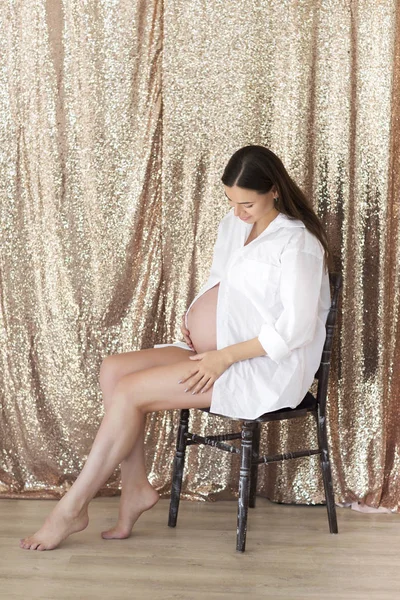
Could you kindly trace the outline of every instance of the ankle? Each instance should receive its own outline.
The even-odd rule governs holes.
[[[78,518],[84,514],[88,512],[88,502],[80,501],[73,502],[65,496],[60,500],[62,500],[61,504],[63,511],[67,514],[69,518],[74,519]]]
[[[127,489],[122,488],[121,493],[121,498],[123,502],[128,502],[129,504],[142,505],[152,504],[159,496],[158,492],[149,484],[147,486],[143,486],[132,488],[130,487]]]
[[[147,492],[155,491],[152,485],[146,480],[146,481],[137,482],[133,482],[128,485],[122,485],[121,487],[121,491],[129,491],[130,494],[140,495],[145,494],[149,493]]]

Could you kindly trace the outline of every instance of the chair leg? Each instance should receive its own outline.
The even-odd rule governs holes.
[[[328,515],[330,533],[338,533],[337,519],[333,488],[332,478],[327,439],[326,420],[325,416],[318,415],[318,422],[317,426],[319,447],[321,451],[321,463],[326,502]]]
[[[168,525],[170,527],[176,527],[180,498],[183,475],[187,440],[186,435],[188,431],[189,415],[189,409],[184,409],[180,411],[180,420],[176,446],[176,450],[173,467],[173,472],[171,496],[169,512]]]
[[[237,537],[236,550],[243,553],[245,550],[247,527],[247,521],[249,501],[251,468],[252,458],[253,434],[255,423],[251,421],[244,421],[242,426],[241,441],[241,461],[239,485],[238,513],[237,518]]]
[[[251,469],[251,481],[250,485],[249,508],[255,508],[256,504],[256,496],[258,476],[258,463],[253,463]],[[260,437],[260,425],[261,424],[257,423],[254,430],[253,435],[253,446],[252,459],[258,459],[259,455]]]

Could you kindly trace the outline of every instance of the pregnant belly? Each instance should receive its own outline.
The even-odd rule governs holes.
[[[190,309],[187,315],[187,323],[190,337],[197,354],[208,351],[217,349],[216,342],[216,312],[219,283],[213,287],[199,297]]]

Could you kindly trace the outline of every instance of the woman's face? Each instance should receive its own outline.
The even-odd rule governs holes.
[[[250,223],[255,223],[262,220],[267,217],[268,219],[272,216],[276,215],[279,211],[274,207],[274,199],[277,195],[275,186],[267,193],[260,195],[256,191],[243,188],[236,186],[229,187],[224,185],[224,191],[230,205],[234,207],[234,215],[244,221]]]

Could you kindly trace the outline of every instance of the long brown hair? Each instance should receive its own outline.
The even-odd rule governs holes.
[[[225,168],[221,179],[224,185],[231,187],[236,186],[253,190],[260,194],[264,194],[270,191],[275,184],[279,199],[275,204],[275,208],[290,217],[301,220],[309,231],[315,235],[321,243],[324,249],[324,264],[325,270],[332,270],[332,258],[326,233],[322,223],[316,214],[311,203],[293,179],[291,178],[281,160],[278,156],[266,147],[259,145],[249,145],[241,148],[232,155]]]

